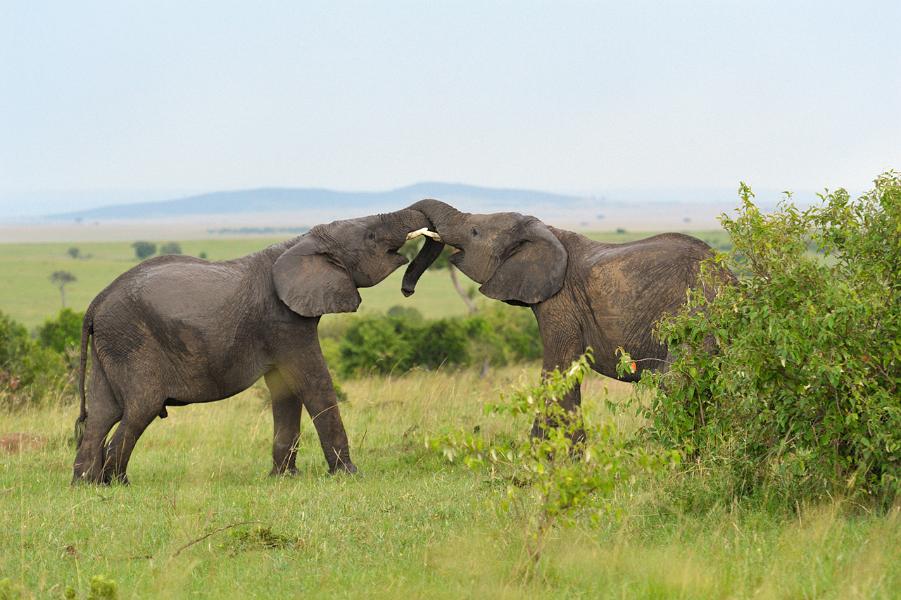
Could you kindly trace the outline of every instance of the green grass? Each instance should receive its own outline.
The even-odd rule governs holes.
[[[130,242],[59,242],[61,243],[0,244],[0,310],[31,329],[57,313],[61,306],[59,291],[49,280],[50,274],[58,270],[68,270],[77,277],[77,281],[66,287],[67,306],[83,311],[97,293],[121,273],[137,264]],[[403,269],[399,269],[377,287],[360,290],[363,301],[362,310],[383,312],[395,305],[415,307],[426,317],[431,318],[463,314],[466,308],[455,292],[446,271],[428,272],[422,278],[414,296],[405,299],[399,291]],[[224,260],[246,255],[286,238],[239,238],[180,241],[183,252],[195,256],[205,251],[210,260]],[[586,234],[593,239],[616,242],[625,242],[653,235],[645,232],[594,232]],[[728,241],[722,231],[693,233],[716,246]],[[87,259],[73,259],[65,253],[70,246],[77,246]],[[465,285],[475,285],[462,275]]]
[[[49,280],[50,274],[57,270],[68,270],[77,277],[77,281],[66,287],[67,306],[79,310],[84,310],[97,293],[123,272],[137,264],[129,242],[97,242],[93,243],[80,243],[0,244],[0,310],[30,328],[37,326],[47,318],[56,314],[61,306],[59,291]],[[465,306],[455,292],[446,272],[428,272],[422,278],[415,295],[405,299],[400,291],[403,269],[399,269],[377,287],[360,290],[363,301],[362,310],[384,311],[394,305],[412,306],[431,318],[465,313]],[[225,260],[249,254],[279,241],[279,239],[254,238],[250,239],[222,239],[180,242],[184,253],[196,256],[203,250],[211,260]],[[73,260],[65,251],[74,244],[91,258]]]
[[[510,426],[483,414],[482,407],[504,391],[538,378],[537,365],[500,369],[482,380],[473,372],[414,372],[401,377],[375,377],[343,382],[350,399],[341,408],[362,477],[328,477],[313,428],[305,414],[296,478],[267,478],[272,428],[264,391],[257,387],[224,402],[171,409],[169,419],[153,423],[138,445],[129,470],[131,487],[68,487],[74,450],[67,442],[77,410],[74,404],[0,415],[0,432],[21,431],[47,437],[44,448],[0,456],[0,579],[9,578],[7,586],[37,597],[60,597],[67,586],[85,596],[92,576],[103,575],[116,581],[122,597],[201,597],[208,598],[345,597],[838,598],[894,598],[901,587],[901,518],[897,507],[886,515],[850,510],[840,502],[774,514],[749,506],[712,504],[704,509],[686,510],[665,479],[622,484],[612,501],[616,517],[554,531],[537,577],[525,582],[514,575],[522,557],[523,523],[490,505],[503,491],[489,485],[484,476],[446,462],[424,449],[419,436],[447,427]],[[586,380],[585,406],[594,418],[613,418],[625,430],[639,425],[633,416],[606,414],[601,377]],[[630,387],[612,382],[611,398],[624,399]]]

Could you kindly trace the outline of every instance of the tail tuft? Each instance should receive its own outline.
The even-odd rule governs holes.
[[[85,429],[86,415],[83,416],[85,417],[79,416],[77,420],[74,427],[74,438],[76,445],[76,447],[80,447],[84,436]]]

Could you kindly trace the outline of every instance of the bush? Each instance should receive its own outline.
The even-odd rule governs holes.
[[[148,241],[137,241],[132,244],[136,256],[139,260],[143,260],[152,256],[157,252],[156,244]]]
[[[37,339],[42,346],[63,354],[77,351],[80,347],[82,325],[84,314],[67,308],[60,311],[56,318],[46,320],[37,330]]]
[[[62,355],[49,348],[43,347],[30,337],[24,327],[14,322],[0,311],[0,404],[5,408],[13,408],[58,397],[67,384],[71,381],[65,360]]]
[[[502,397],[500,404],[486,406],[485,414],[508,418],[522,435],[515,435],[478,426],[425,436],[425,447],[441,454],[449,463],[460,462],[504,487],[506,493],[494,496],[498,508],[517,517],[526,533],[524,562],[520,564],[520,573],[526,577],[533,575],[552,529],[557,526],[576,524],[580,516],[589,515],[594,521],[608,516],[606,500],[617,486],[644,472],[654,472],[679,462],[679,453],[663,453],[655,449],[647,452],[617,430],[612,420],[602,424],[594,424],[584,418],[580,409],[570,414],[560,404],[558,400],[580,384],[591,368],[591,349],[562,372],[554,369],[538,384]],[[527,433],[532,422],[547,423],[543,436],[532,436]]]
[[[815,497],[839,492],[868,494],[889,500],[898,492],[901,463],[901,223],[901,176],[892,172],[878,178],[874,189],[854,202],[844,190],[821,195],[822,204],[801,211],[786,199],[773,214],[761,214],[748,187],[740,187],[742,203],[735,218],[720,218],[735,247],[701,270],[704,286],[717,285],[715,266],[726,265],[740,276],[737,284],[722,287],[716,297],[693,290],[683,311],[659,323],[659,338],[678,352],[666,375],[645,373],[642,383],[660,387],[647,412],[656,436],[712,469],[727,473],[737,495],[762,491],[785,498]],[[625,354],[620,367],[627,370],[632,358]]]
[[[476,315],[436,320],[423,320],[417,310],[414,315],[407,309],[399,310],[391,309],[388,316],[373,315],[330,320],[319,330],[323,351],[332,366],[344,377],[372,373],[404,372],[417,367],[432,369],[444,366],[456,367],[487,363],[498,366],[518,361],[540,359],[542,350],[536,323],[531,311],[498,305]]]

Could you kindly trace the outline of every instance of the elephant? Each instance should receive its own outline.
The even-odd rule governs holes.
[[[406,297],[414,293],[418,279],[447,244],[457,249],[449,260],[480,286],[483,295],[514,305],[530,307],[536,318],[543,348],[543,372],[566,368],[590,346],[594,352],[593,370],[606,376],[636,382],[645,368],[662,368],[667,362],[668,350],[653,337],[653,325],[664,315],[677,310],[685,301],[688,288],[696,286],[700,263],[714,254],[705,242],[680,233],[665,233],[638,241],[618,244],[594,241],[576,233],[548,226],[536,218],[516,213],[473,214],[461,212],[441,201],[427,198],[408,207],[426,215],[440,239],[429,238],[403,275],[402,292]],[[634,372],[621,377],[616,373],[618,346],[641,358]],[[559,402],[569,411],[581,404],[581,391],[578,385]],[[534,424],[532,435],[544,435],[544,423]]]
[[[355,472],[331,377],[319,345],[317,329],[321,314],[355,311],[361,302],[357,288],[374,286],[408,260],[396,252],[408,239],[424,233],[429,221],[413,208],[316,226],[303,235],[234,260],[212,262],[180,254],[150,258],[119,276],[90,303],[83,320],[79,380],[81,407],[76,426],[78,445],[72,482],[127,483],[126,467],[139,436],[156,417],[166,418],[168,407],[221,400],[246,389],[263,376],[271,395],[274,426],[272,474],[294,474],[302,405],[313,419],[330,472]],[[85,384],[89,344],[92,363],[88,393]],[[105,439],[116,422],[120,423],[107,446]]]

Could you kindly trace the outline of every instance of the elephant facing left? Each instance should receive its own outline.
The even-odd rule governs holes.
[[[317,327],[322,314],[355,311],[362,300],[356,288],[375,285],[408,260],[396,252],[406,240],[430,225],[418,210],[406,210],[319,225],[304,235],[232,261],[212,262],[181,255],[162,256],[143,262],[118,277],[93,300],[86,311],[82,329],[80,379],[81,410],[75,427],[79,438],[72,482],[127,482],[126,468],[138,438],[155,417],[166,418],[166,407],[214,401],[235,395],[263,377],[271,394],[274,425],[272,474],[294,473],[302,405],[312,417],[330,472],[355,472],[331,377],[319,346]],[[85,385],[88,347],[93,362],[86,394]],[[106,437],[116,422],[120,424],[107,445]]]

